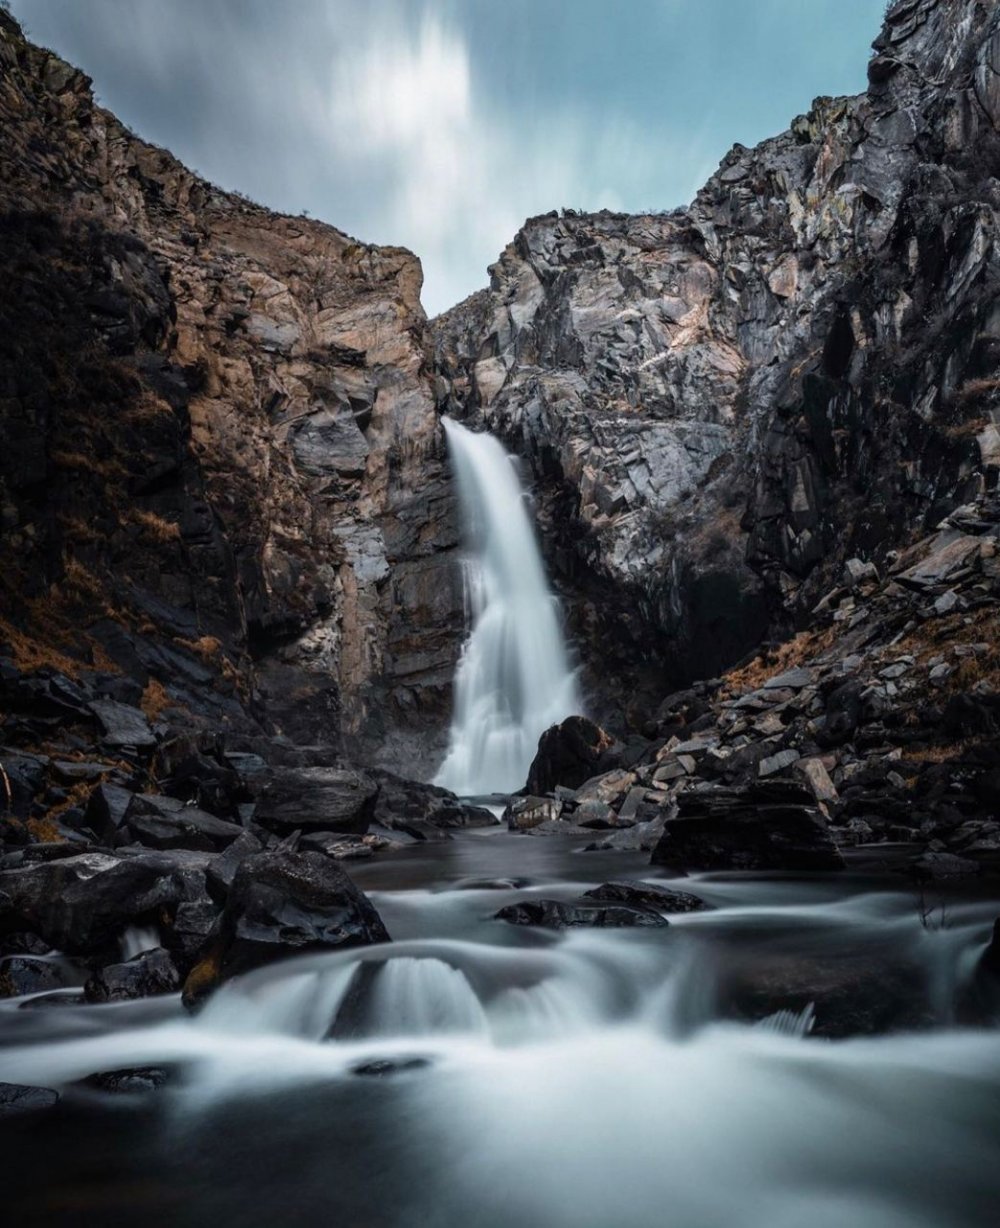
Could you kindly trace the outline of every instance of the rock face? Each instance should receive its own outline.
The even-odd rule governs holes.
[[[258,721],[305,741],[375,740],[418,716],[425,726],[445,718],[462,620],[461,594],[452,562],[455,528],[441,432],[428,371],[419,261],[404,249],[369,246],[321,223],[277,215],[199,179],[167,153],[136,138],[94,100],[88,77],[26,41],[11,16],[0,12],[0,432],[5,441],[0,460],[0,638],[20,664],[96,672],[99,698],[86,711],[80,696],[35,688],[34,714],[77,706],[109,748],[152,746],[149,720],[166,717],[247,730]]]
[[[317,852],[298,853],[279,850],[250,856],[238,867],[224,908],[184,986],[184,1001],[193,1006],[222,981],[277,958],[316,950],[329,950],[389,941],[389,936],[376,910],[333,860]]]
[[[761,641],[801,623],[851,558],[881,569],[899,542],[991,488],[1000,458],[1000,329],[996,308],[998,279],[996,174],[1000,167],[999,12],[978,0],[902,0],[889,8],[863,96],[819,100],[784,133],[752,150],[736,145],[690,207],[659,215],[553,213],[530,220],[491,269],[491,286],[435,321],[436,351],[450,413],[495,430],[533,466],[548,557],[562,585],[595,693],[632,693],[643,710],[670,685],[715,675]]]

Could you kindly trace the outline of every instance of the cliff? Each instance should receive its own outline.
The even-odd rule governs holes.
[[[1000,463],[1000,331],[996,237],[1000,159],[1000,13],[981,0],[902,0],[890,7],[869,68],[869,89],[857,98],[820,98],[786,132],[752,150],[736,145],[690,207],[655,215],[553,213],[529,220],[491,269],[491,285],[433,323],[437,360],[448,411],[494,430],[529,461],[536,479],[545,545],[565,593],[594,700],[603,711],[629,692],[640,716],[671,686],[719,673],[764,640],[778,640],[810,624],[813,609],[854,557],[889,572],[899,551],[960,507],[990,499]]]
[[[419,261],[405,249],[369,246],[317,221],[281,216],[210,185],[162,150],[142,142],[95,102],[87,76],[26,41],[12,18],[0,11],[0,396],[2,541],[0,545],[0,640],[15,671],[85,676],[88,692],[142,707],[150,720],[251,732],[262,728],[305,742],[357,740],[374,749],[387,729],[419,715],[426,724],[444,719],[463,612],[452,560],[455,527],[431,380]],[[8,712],[22,702],[9,693]]]

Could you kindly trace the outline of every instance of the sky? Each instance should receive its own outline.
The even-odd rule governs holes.
[[[819,95],[863,91],[870,45],[879,30],[884,0],[448,0],[10,0],[29,35],[90,74],[98,98],[141,137],[164,146],[211,181],[281,211],[315,216],[364,241],[406,245],[421,257],[425,273],[423,303],[430,316],[488,283],[487,269],[529,216],[562,207],[638,211],[686,205],[735,141],[749,146],[781,131]]]

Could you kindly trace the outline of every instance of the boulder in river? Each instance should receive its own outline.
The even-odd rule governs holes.
[[[505,907],[495,914],[496,918],[512,924],[558,929],[574,927],[616,928],[633,927],[662,927],[668,924],[667,920],[654,911],[622,904],[572,904],[555,900],[544,899],[519,902]]]
[[[577,789],[599,772],[602,756],[612,748],[613,740],[606,732],[593,722],[583,716],[570,716],[559,724],[551,727],[541,735],[535,757],[529,770],[526,788],[528,793],[542,795],[553,792],[558,784],[570,789]]]
[[[279,849],[250,856],[240,864],[232,881],[226,905],[206,941],[184,987],[184,1004],[194,1007],[208,992],[229,978],[276,959],[310,951],[343,949],[390,941],[390,937],[373,905],[334,860],[318,852],[295,852]]]
[[[704,870],[826,871],[843,869],[843,859],[813,801],[812,793],[795,781],[776,780],[760,782],[743,789],[715,788],[686,792],[678,798],[678,816],[666,822],[662,836],[652,852],[652,862],[682,873]]]
[[[619,880],[605,883],[584,893],[584,897],[604,903],[622,904],[653,909],[665,913],[682,913],[705,910],[710,907],[699,896],[657,884],[639,880]]]
[[[135,999],[159,994],[176,992],[180,987],[180,975],[168,952],[160,947],[141,952],[130,960],[108,966],[95,973],[85,986],[85,997],[92,1002],[108,1002]]]
[[[0,1119],[19,1113],[53,1107],[59,1100],[59,1094],[54,1089],[25,1085],[0,1082]]]

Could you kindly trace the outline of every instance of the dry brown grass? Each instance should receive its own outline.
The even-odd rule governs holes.
[[[168,520],[154,512],[143,509],[132,509],[129,518],[132,523],[139,526],[143,538],[156,544],[163,545],[179,541],[181,536],[180,527],[178,523]]]
[[[70,677],[77,677],[84,664],[67,655],[47,639],[42,639],[24,632],[5,619],[0,618],[0,640],[7,642],[10,646],[15,666],[22,672],[30,674],[44,668],[51,668]]]
[[[176,706],[159,680],[151,677],[144,690],[140,703],[141,710],[151,722],[158,720],[165,710],[172,706]]]
[[[215,637],[205,635],[195,640],[178,639],[177,642],[195,654],[206,664],[214,664],[222,653],[222,642]]]
[[[81,452],[65,450],[56,450],[49,455],[53,465],[60,469],[76,472],[82,472],[95,474],[109,481],[124,479],[128,475],[125,467],[115,458],[100,459],[94,456],[88,456]]]
[[[790,669],[806,664],[833,645],[837,637],[837,627],[831,626],[801,632],[776,648],[764,650],[748,664],[725,675],[720,693],[725,699],[742,693],[759,689],[771,678]]]
[[[986,397],[1000,390],[1000,379],[993,377],[975,379],[967,381],[954,393],[953,401],[959,405]]]

